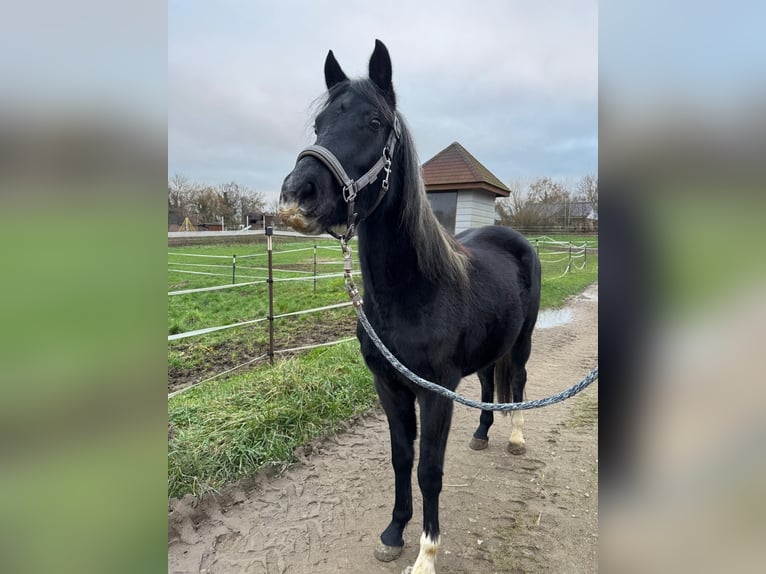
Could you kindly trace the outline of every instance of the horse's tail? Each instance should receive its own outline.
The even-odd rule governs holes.
[[[539,304],[541,287],[541,265],[540,260],[535,249],[529,244],[527,248],[520,254],[519,259],[526,273],[527,286],[529,290],[530,303],[527,315],[527,321],[533,314],[535,319],[539,308]],[[534,327],[534,319],[531,326]],[[525,328],[529,327],[525,324]]]
[[[510,349],[495,362],[494,379],[497,402],[502,403],[518,402],[523,400],[523,394],[526,381],[526,363],[531,353],[531,339],[539,311],[541,288],[541,265],[535,249],[525,240],[523,246],[515,254],[521,266],[524,286],[526,292],[522,294],[522,304],[524,311],[524,317],[522,325],[516,340]]]

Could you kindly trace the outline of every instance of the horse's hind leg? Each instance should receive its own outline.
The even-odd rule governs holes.
[[[516,403],[524,401],[524,390],[527,378],[526,363],[531,353],[531,332],[521,334],[512,348],[510,370],[512,401]],[[526,453],[525,441],[523,436],[524,418],[523,410],[511,411],[511,432],[507,449],[510,454],[519,455]]]
[[[474,434],[468,446],[474,450],[482,450],[487,448],[488,444],[488,432],[494,420],[494,416],[493,411],[482,410],[480,417],[480,423]],[[481,383],[481,402],[492,402],[494,394],[494,374],[495,364],[479,371],[478,376]]]
[[[381,561],[388,562],[398,558],[401,554],[404,546],[403,531],[413,514],[411,485],[414,454],[413,444],[416,434],[415,396],[408,388],[375,377],[375,386],[388,419],[391,444],[391,460],[395,475],[395,499],[391,522],[380,536],[380,542],[374,552],[376,558]]]

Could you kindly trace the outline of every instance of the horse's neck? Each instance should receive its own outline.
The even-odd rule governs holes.
[[[375,217],[371,217],[359,226],[359,254],[366,298],[382,304],[391,299],[405,297],[414,290],[425,286],[426,280],[418,267],[417,246],[409,230],[400,221],[400,206],[393,206]]]

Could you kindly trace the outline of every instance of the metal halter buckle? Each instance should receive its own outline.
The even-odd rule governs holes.
[[[390,152],[388,146],[385,146],[383,150],[383,155],[385,162],[383,168],[385,172],[385,176],[383,181],[381,185],[383,191],[387,191],[389,186],[389,180],[391,169],[391,164],[392,164]]]
[[[342,192],[343,197],[345,202],[348,203],[355,200],[357,196],[358,191],[354,182],[353,181],[343,187]]]

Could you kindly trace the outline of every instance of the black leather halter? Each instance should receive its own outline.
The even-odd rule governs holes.
[[[385,177],[383,181],[376,201],[363,219],[367,217],[378,207],[388,190],[391,164],[396,144],[401,135],[401,126],[398,118],[395,114],[393,126],[390,132],[380,158],[366,173],[356,180],[349,177],[340,162],[332,152],[323,146],[313,145],[304,148],[298,156],[297,161],[305,157],[314,157],[324,164],[330,171],[342,187],[343,199],[348,205],[347,229],[344,235],[339,235],[329,229],[325,231],[337,239],[343,238],[346,242],[353,236],[357,222],[358,214],[355,210],[355,204],[358,193],[379,177],[381,171],[385,171]]]

